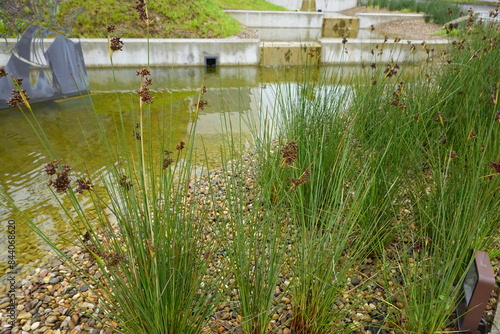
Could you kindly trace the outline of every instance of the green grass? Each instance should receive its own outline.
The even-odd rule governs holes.
[[[376,325],[391,332],[424,334],[449,331],[453,324],[448,322],[461,295],[460,287],[474,248],[498,254],[500,205],[500,173],[493,167],[500,163],[499,60],[497,26],[468,23],[467,34],[432,62],[419,64],[417,71],[397,62],[365,67],[351,77],[340,69],[315,77],[313,67],[299,67],[294,81],[282,77],[275,87],[276,99],[274,110],[262,110],[261,128],[243,118],[253,130],[255,148],[248,160],[246,155],[231,160],[243,144],[243,138],[226,135],[222,162],[221,175],[194,173],[193,144],[197,123],[191,126],[186,147],[173,140],[172,130],[158,119],[150,106],[138,98],[135,116],[137,137],[131,136],[119,105],[114,137],[101,128],[98,111],[89,106],[88,117],[94,121],[102,148],[102,173],[87,174],[83,164],[68,162],[87,179],[92,177],[94,187],[81,194],[70,188],[63,194],[52,192],[66,213],[77,244],[87,251],[102,277],[99,281],[84,268],[71,267],[100,298],[102,307],[123,333],[201,333],[221,307],[237,314],[238,328],[249,334],[277,332],[285,326],[299,334],[348,333],[366,327],[362,316],[375,312],[383,317]],[[46,148],[48,161],[59,159],[37,121],[36,112],[29,106],[18,106]],[[16,202],[0,191],[12,211],[31,226],[68,264],[72,261],[38,229],[32,218],[16,210]],[[277,324],[275,314],[286,306],[287,321]],[[366,290],[377,309],[366,310]],[[83,209],[80,202],[88,198],[93,202],[92,209]],[[223,119],[227,135],[237,126]],[[349,283],[355,275],[364,278],[354,287]],[[57,165],[55,177],[65,176],[62,167]],[[208,182],[199,186],[202,175],[209,175]],[[366,270],[364,263],[377,263]],[[197,101],[203,98],[202,87]]]
[[[461,36],[463,33],[464,32],[460,29],[457,29],[449,30],[442,28],[435,32],[436,35],[447,37],[452,37],[456,38]]]
[[[156,38],[222,38],[237,34],[241,29],[238,22],[226,14],[211,0],[204,0],[200,1],[188,0],[181,3],[172,1],[159,1],[151,2],[148,6],[148,14],[150,18],[150,36]],[[93,1],[72,0],[61,4],[61,16],[63,17],[72,9],[76,7],[82,7],[86,10],[77,18],[74,30],[80,37],[107,37],[106,27],[111,24],[116,25],[115,35],[124,38],[145,38],[142,28],[145,24],[139,21],[133,10],[133,3],[125,1],[104,1],[97,3]]]
[[[18,12],[15,17],[4,11],[0,16],[1,21],[0,32],[9,36],[16,36],[18,31],[22,31],[29,24],[34,23],[62,33],[66,35],[87,38],[104,38],[108,36],[107,27],[112,24],[116,26],[114,36],[125,38],[144,38],[144,23],[139,20],[134,10],[135,5],[134,1],[116,0],[69,0],[61,2],[51,10],[44,13],[37,10],[49,6],[42,0],[32,1],[32,8],[27,7],[22,13],[26,16],[20,17]],[[223,12],[223,9],[268,10],[284,10],[286,9],[261,0],[235,2],[231,1],[199,0],[173,1],[162,0],[148,2],[148,14],[150,18],[149,36],[155,38],[223,38],[234,35],[241,31],[241,27],[238,21]],[[37,15],[30,15],[36,11]],[[79,9],[84,9],[81,13]]]
[[[287,9],[277,5],[268,2],[263,0],[252,0],[248,1],[238,0],[214,0],[215,3],[220,7],[224,9],[231,10],[251,10],[274,11],[286,11]]]
[[[471,0],[465,0],[461,1],[453,0],[441,0],[445,2],[450,2],[460,4],[467,4],[471,3],[482,4],[488,4],[494,6],[498,6],[498,2],[493,1],[489,1]]]

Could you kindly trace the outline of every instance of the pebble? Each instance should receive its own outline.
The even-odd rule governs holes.
[[[359,285],[361,281],[359,278],[354,278],[352,279],[351,280],[351,284],[355,286]]]
[[[39,275],[42,279],[43,278],[48,274],[48,269],[44,268],[45,269],[40,270]]]
[[[82,333],[100,334],[111,333],[107,329],[103,329],[103,325],[94,319],[86,317],[75,310],[72,303],[76,303],[82,308],[97,317],[103,317],[104,312],[99,308],[99,303],[96,296],[92,292],[92,284],[75,280],[70,271],[64,266],[60,260],[54,260],[35,272],[32,277],[19,282],[19,296],[16,296],[18,315],[14,329],[8,329],[2,324],[1,333],[15,333],[71,334]],[[372,273],[375,266],[371,258],[354,271],[348,288],[364,293],[360,297],[366,299],[344,321],[358,323],[362,322],[369,333],[373,333],[379,324],[378,314],[386,314],[389,308],[385,303],[381,302],[383,295],[376,296],[373,287],[367,285],[363,275]],[[271,317],[271,326],[276,333],[283,334],[293,334],[292,330],[283,324],[288,324],[291,320],[293,296],[288,291],[287,287],[293,284],[295,278],[290,275],[284,275],[282,285],[277,287],[274,291],[274,300],[277,311]],[[231,297],[235,297],[231,301],[217,306],[214,319],[210,326],[213,333],[228,333],[229,328],[232,333],[243,334],[241,326],[244,317],[236,313],[232,307],[238,302],[238,292],[233,277],[223,284],[228,284],[235,293]],[[220,212],[212,212],[208,220],[212,222],[213,226],[207,226],[206,231],[215,240],[219,232],[216,227],[220,224],[224,224],[228,221],[221,218],[228,213],[222,202],[219,208]],[[103,275],[98,271],[85,253],[76,249],[72,249],[76,259],[82,263],[86,263],[86,268],[93,268],[89,272],[96,280]],[[351,306],[354,302],[355,294],[347,291],[334,302],[338,309]],[[222,263],[227,260],[229,250],[222,249],[214,251],[213,258]],[[4,295],[0,295],[0,309],[7,307],[11,300]],[[217,180],[215,184],[224,192],[223,181]],[[397,299],[394,304],[399,308],[404,308],[403,303]],[[214,265],[212,274],[217,273],[220,268]],[[292,243],[293,237],[285,236]],[[496,302],[497,298],[492,298],[490,302]],[[378,334],[389,334],[386,330]],[[202,189],[205,194],[209,193],[206,189]],[[69,284],[72,279],[75,285]],[[363,280],[355,275],[363,276]],[[396,283],[399,280],[394,275]]]
[[[26,319],[30,319],[32,316],[32,314],[28,312],[24,311],[23,311],[18,314],[17,319],[21,320]]]
[[[50,315],[46,320],[46,322],[44,323],[48,324],[52,324],[58,320],[58,316],[54,315]]]

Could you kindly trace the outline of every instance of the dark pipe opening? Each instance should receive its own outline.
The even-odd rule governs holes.
[[[216,56],[206,56],[205,59],[205,65],[206,67],[210,67],[217,66],[218,62],[218,57]]]

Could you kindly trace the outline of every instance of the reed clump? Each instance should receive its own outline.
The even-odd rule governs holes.
[[[448,50],[432,62],[422,63],[416,75],[405,63],[365,67],[361,75],[350,77],[341,73],[326,73],[318,79],[306,77],[297,83],[276,85],[274,110],[263,110],[259,126],[248,121],[254,132],[254,148],[250,154],[238,155],[242,138],[226,136],[224,152],[234,153],[223,157],[219,172],[199,173],[200,162],[194,160],[193,147],[196,122],[191,127],[189,141],[175,141],[166,127],[161,132],[151,131],[157,120],[151,112],[153,77],[147,68],[138,71],[136,124],[125,123],[120,106],[113,141],[100,125],[97,111],[89,109],[104,148],[101,153],[107,163],[98,173],[85,172],[84,164],[64,164],[52,148],[18,82],[15,101],[51,156],[44,169],[53,178],[48,185],[65,211],[77,245],[89,253],[102,277],[91,276],[39,230],[31,217],[16,213],[43,237],[99,298],[114,331],[124,333],[203,333],[230,330],[252,334],[291,331],[298,333],[360,333],[377,328],[400,333],[435,333],[454,328],[453,313],[461,294],[460,286],[475,249],[490,251],[491,256],[498,256],[500,164],[500,145],[498,24],[471,22],[461,37]],[[194,106],[194,114],[211,102],[204,100],[205,87],[200,83],[200,94]],[[81,205],[83,196],[93,203],[91,210]],[[10,209],[15,211],[16,203],[9,198]]]

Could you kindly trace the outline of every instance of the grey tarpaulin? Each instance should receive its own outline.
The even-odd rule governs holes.
[[[57,99],[89,93],[88,80],[80,42],[75,42],[63,36],[41,27],[31,25],[24,33],[11,52],[11,56],[5,67],[8,77],[0,78],[0,109],[8,107],[7,102],[11,97],[14,86],[9,78],[23,78],[21,89],[26,89],[26,93],[30,98],[30,103]]]

